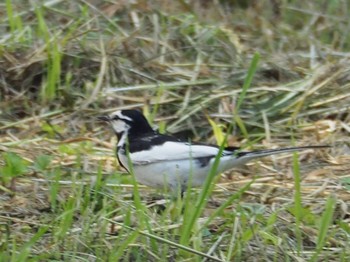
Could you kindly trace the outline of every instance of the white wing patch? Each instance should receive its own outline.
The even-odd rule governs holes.
[[[152,147],[150,150],[137,152],[130,154],[131,161],[136,165],[147,164],[155,162],[166,161],[178,160],[189,159],[193,159],[197,158],[204,157],[216,156],[219,152],[219,148],[213,146],[201,145],[193,145],[186,143],[169,141],[161,145]],[[230,153],[225,151],[224,151],[224,153]]]

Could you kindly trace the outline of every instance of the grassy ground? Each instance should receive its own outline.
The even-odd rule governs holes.
[[[349,2],[337,0],[327,1],[272,0],[250,1],[94,1],[36,1],[6,0],[0,8],[0,261],[299,261],[350,261],[350,167],[349,163],[350,103],[350,44]],[[154,197],[168,194],[133,184],[132,177],[119,169],[113,152],[116,140],[108,128],[97,121],[95,116],[121,108],[140,108],[159,130],[216,144],[227,134],[229,125],[233,122],[233,131],[228,134],[228,144],[252,149],[281,147],[295,145],[332,145],[330,149],[266,158],[218,177],[209,191],[193,190],[182,200],[173,201]]]

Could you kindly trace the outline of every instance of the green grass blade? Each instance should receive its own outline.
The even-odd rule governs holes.
[[[21,262],[24,261],[29,261],[27,260],[31,250],[31,247],[45,234],[48,229],[48,227],[40,227],[38,231],[20,250],[20,252],[13,261]]]
[[[336,198],[332,196],[329,196],[327,200],[325,207],[325,209],[322,215],[320,223],[319,228],[316,247],[316,251],[311,260],[312,261],[317,261],[318,257],[322,250],[322,249],[325,245],[326,240],[329,229],[333,220],[333,216],[336,204]]]
[[[241,188],[240,187],[239,191],[234,194],[233,194],[218,208],[214,211],[206,221],[201,228],[203,228],[205,227],[214,219],[221,213],[225,210],[224,209],[231,205],[233,201],[239,199],[246,190],[248,190],[253,183],[254,183],[255,179],[252,179],[252,180]]]
[[[121,242],[117,243],[116,241],[116,246],[118,247],[115,252],[111,253],[111,256],[110,256],[108,261],[122,261],[123,259],[123,255],[124,255],[126,250],[128,250],[128,246],[134,243],[139,235],[140,235],[138,231],[134,231],[126,237],[126,239],[120,243]]]
[[[240,107],[244,100],[246,96],[248,88],[250,87],[255,73],[257,68],[260,57],[260,55],[257,51],[254,55],[247,73],[243,86],[242,91],[240,94],[236,107],[236,112],[238,112]]]
[[[136,210],[137,210],[138,218],[138,219],[140,223],[139,225],[142,229],[145,228],[147,219],[145,215],[145,211],[146,209],[144,205],[141,200],[141,197],[139,191],[138,183],[135,176],[133,169],[133,165],[130,157],[129,148],[128,142],[127,141],[126,148],[128,162],[129,170],[132,180],[133,188],[133,198]]]
[[[6,10],[9,23],[11,32],[13,33],[14,32],[16,28],[15,25],[15,20],[13,11],[12,2],[11,0],[6,0]]]

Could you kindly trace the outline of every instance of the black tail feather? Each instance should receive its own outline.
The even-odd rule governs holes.
[[[235,152],[235,155],[239,158],[244,157],[255,158],[272,155],[277,154],[292,152],[296,152],[305,150],[310,149],[320,149],[329,148],[332,146],[324,145],[312,145],[310,146],[290,147],[286,148],[268,149],[264,150],[248,151]]]

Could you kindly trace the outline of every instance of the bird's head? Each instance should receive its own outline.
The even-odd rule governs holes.
[[[153,132],[153,130],[142,113],[137,110],[119,110],[107,115],[98,117],[98,119],[109,123],[118,137],[122,136],[123,134],[132,135],[146,133]]]

